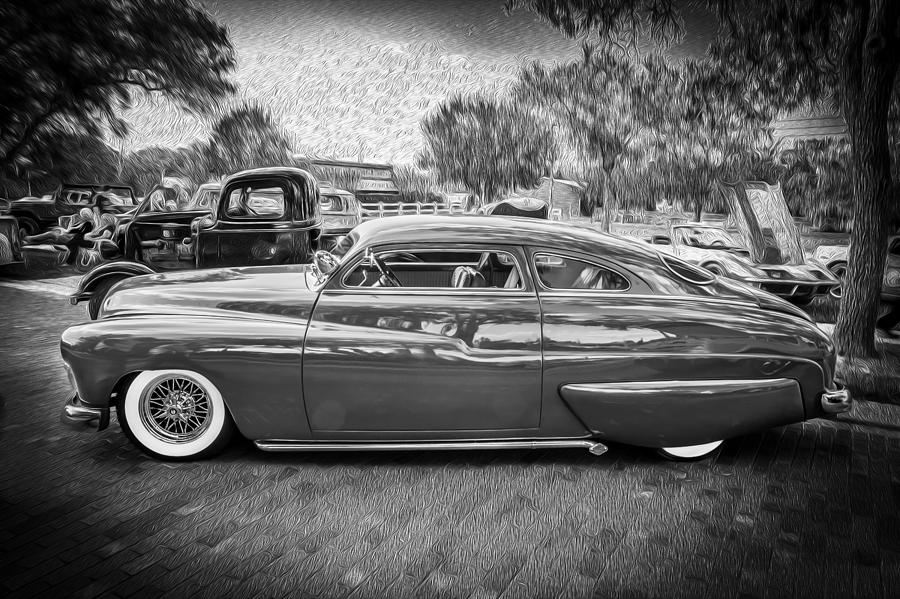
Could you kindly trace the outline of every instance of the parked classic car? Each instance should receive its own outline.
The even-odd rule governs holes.
[[[520,216],[544,219],[549,218],[549,203],[539,199],[527,197],[511,197],[502,200],[484,205],[477,210],[476,214],[500,216]]]
[[[714,274],[727,277],[753,285],[780,296],[798,305],[808,305],[815,297],[826,294],[840,282],[821,264],[814,260],[807,260],[805,264],[769,264],[752,262],[749,251],[724,228],[718,225],[696,224],[671,225],[668,235],[654,235],[649,241],[660,250],[707,269]]]
[[[889,238],[887,255],[881,293],[882,302],[895,303],[900,302],[900,235],[895,235]],[[828,268],[839,281],[843,281],[846,275],[849,246],[845,245],[821,245],[816,250],[814,256]],[[836,298],[841,296],[841,286],[835,286],[831,292]]]
[[[0,214],[0,267],[12,264],[22,263],[23,257],[21,249],[20,226],[16,218],[6,214]]]
[[[798,308],[768,293],[709,273],[642,244],[576,227],[536,219],[465,216],[400,216],[367,221],[352,231],[332,253],[318,251],[312,264],[223,269],[149,275],[122,281],[109,292],[97,321],[71,327],[62,334],[61,351],[76,393],[63,408],[66,421],[99,421],[99,429],[107,427],[112,408],[128,438],[149,455],[166,459],[198,458],[216,453],[235,430],[266,450],[422,449],[583,447],[599,455],[610,441],[661,449],[669,457],[699,458],[715,450],[724,438],[845,411],[850,408],[851,396],[834,383],[835,355],[832,341]]]
[[[322,215],[322,233],[320,247],[326,250],[333,248],[338,239],[349,232],[362,222],[362,210],[359,203],[351,192],[337,188],[327,183],[321,183],[319,187],[319,204]]]
[[[126,213],[137,208],[132,188],[121,185],[75,184],[65,183],[60,185],[50,197],[34,198],[24,198],[10,202],[9,213],[18,219],[22,237],[32,235],[58,224],[60,217],[71,216],[83,208],[98,205],[100,193],[108,198],[116,198],[113,202],[107,201],[110,211],[117,213]]]
[[[215,213],[211,214],[208,209],[178,210],[179,202],[161,189],[148,194],[134,215],[118,234],[123,260],[101,264],[83,277],[71,299],[73,304],[88,300],[88,313],[95,319],[100,305],[112,285],[126,278],[161,271],[230,266],[302,263],[311,260],[321,232],[321,223],[316,182],[308,172],[293,168],[283,167],[248,170],[231,176],[224,182]]]

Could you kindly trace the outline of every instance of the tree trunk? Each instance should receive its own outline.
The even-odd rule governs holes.
[[[854,216],[848,259],[848,267],[840,311],[835,328],[835,339],[839,353],[851,358],[875,356],[874,332],[880,299],[881,284],[885,265],[888,230],[892,222],[892,186],[887,126],[887,113],[898,66],[897,11],[892,0],[874,0],[868,5],[858,4],[851,8],[842,74],[843,112],[848,125],[852,148]]]
[[[600,226],[601,232],[608,233],[610,229],[610,208],[609,179],[608,174],[603,182],[601,192],[602,202],[601,221]]]
[[[702,204],[701,200],[697,199],[694,204],[694,221],[698,223],[701,221],[702,211]]]

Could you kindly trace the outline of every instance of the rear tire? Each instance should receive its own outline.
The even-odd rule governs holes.
[[[15,216],[18,224],[20,239],[24,238],[26,236],[36,235],[40,230],[40,228],[36,220],[30,217],[12,215]]]
[[[662,456],[673,461],[692,461],[704,459],[719,450],[724,440],[718,440],[709,443],[690,446],[670,447],[660,448],[656,451]]]
[[[117,416],[123,431],[132,443],[148,455],[157,459],[171,461],[186,461],[206,458],[221,452],[232,438],[235,427],[221,394],[211,381],[197,372],[185,370],[159,370],[140,372],[116,404]]]
[[[90,319],[95,320],[98,318],[100,309],[111,287],[120,281],[129,277],[121,274],[120,276],[111,276],[103,279],[96,285],[87,305],[87,309]]]

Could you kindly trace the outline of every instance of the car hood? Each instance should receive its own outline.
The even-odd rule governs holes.
[[[351,214],[329,213],[323,212],[322,216],[323,232],[328,233],[333,231],[346,232],[360,224],[360,218],[355,214]]]
[[[317,280],[308,264],[300,265],[270,266],[214,269],[138,276],[124,280],[112,289],[102,308],[101,317],[178,314],[191,314],[199,316],[277,318],[302,319],[307,321],[318,292]]]

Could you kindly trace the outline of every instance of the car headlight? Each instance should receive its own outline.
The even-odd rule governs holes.
[[[900,287],[900,269],[887,269],[885,276],[885,280],[886,286],[893,287]]]

